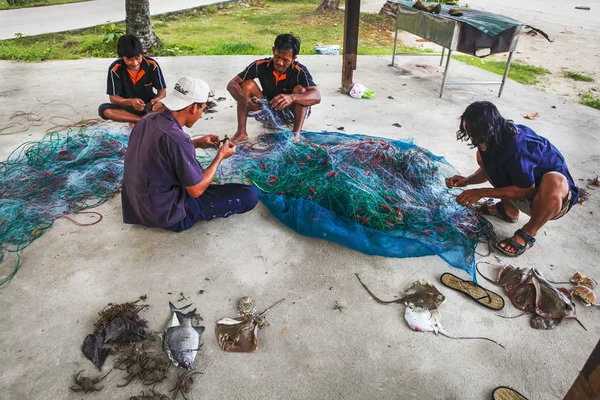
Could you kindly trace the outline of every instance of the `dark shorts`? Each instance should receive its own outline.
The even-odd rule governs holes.
[[[114,109],[123,110],[139,116],[143,116],[146,115],[146,111],[139,111],[129,106],[125,107],[110,103],[104,103],[99,106],[98,111],[99,116],[103,119],[105,120],[109,119],[105,116],[104,112],[108,109]]]
[[[186,192],[185,206],[186,208],[186,217],[181,221],[165,229],[177,232],[189,229],[196,223],[202,221],[209,221],[215,218],[225,218],[235,214],[240,214],[252,210],[256,205],[258,201],[258,190],[253,186],[231,183],[233,184],[215,185],[210,185],[200,197],[194,198]]]

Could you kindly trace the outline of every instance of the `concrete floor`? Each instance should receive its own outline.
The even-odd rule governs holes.
[[[22,253],[23,266],[14,279],[0,290],[2,333],[0,337],[0,383],[2,399],[79,399],[85,396],[68,391],[72,374],[82,369],[94,377],[95,369],[79,350],[84,337],[92,331],[97,312],[110,302],[131,301],[146,293],[151,308],[144,314],[153,330],[160,331],[169,316],[168,301],[176,302],[183,291],[198,308],[207,328],[196,364],[203,371],[189,399],[488,399],[496,385],[511,385],[531,399],[562,399],[600,337],[599,309],[578,307],[578,316],[588,329],[587,333],[574,321],[566,321],[554,331],[536,331],[529,327],[528,318],[505,319],[437,283],[443,271],[467,277],[438,258],[393,259],[363,255],[340,245],[300,236],[276,221],[261,203],[252,213],[199,225],[180,234],[122,224],[119,196],[94,210],[105,215],[101,224],[82,228],[62,219]],[[376,91],[373,100],[356,100],[339,93],[341,56],[303,56],[299,59],[309,67],[324,97],[306,124],[306,130],[334,130],[342,125],[346,132],[401,138],[413,137],[417,144],[447,158],[461,173],[470,174],[475,168],[475,152],[455,139],[459,115],[472,100],[493,100],[505,116],[526,124],[552,141],[564,153],[575,179],[587,180],[600,174],[600,148],[597,143],[600,112],[509,81],[500,100],[495,86],[448,87],[444,98],[438,99],[441,70],[433,57],[400,57],[398,67],[388,67],[391,57],[359,57],[355,80]],[[0,62],[0,126],[4,126],[14,112],[21,110],[43,113],[45,123],[23,133],[0,136],[0,160],[22,142],[41,139],[53,115],[77,116],[67,106],[38,104],[57,98],[76,107],[86,119],[95,117],[97,105],[105,100],[105,76],[110,60],[91,59],[28,64]],[[593,191],[589,201],[572,209],[566,218],[548,224],[540,233],[535,247],[514,262],[519,267],[536,267],[551,280],[566,280],[576,271],[600,278],[598,256],[600,197]],[[224,89],[229,79],[255,58],[252,56],[159,58],[169,87],[184,73],[203,77],[226,102],[218,103],[218,112],[199,122],[189,133],[233,134],[236,124],[234,103]],[[391,298],[419,278],[433,281],[448,299],[440,308],[447,330],[455,334],[488,336],[506,345],[506,351],[486,341],[457,341],[408,329],[400,305],[381,306],[371,299],[357,282],[355,272],[381,297]],[[260,332],[260,348],[253,354],[227,354],[218,347],[213,330],[217,319],[235,315],[235,300],[242,295],[254,296],[260,309],[285,296],[286,300],[269,314],[271,326]],[[141,383],[117,389],[122,373],[115,370],[105,381],[105,390],[89,398],[125,399],[142,391]],[[456,62],[451,65],[451,78],[489,80],[497,76]],[[512,233],[516,227],[493,220],[500,237]],[[250,134],[254,138],[262,129],[255,123],[250,123]],[[522,115],[538,111],[540,118],[528,122]],[[509,303],[501,315],[519,314]],[[10,271],[9,260],[0,265],[2,275]],[[345,307],[342,312],[333,309],[334,301]],[[171,383],[156,387],[162,392],[170,388]],[[495,263],[495,257],[481,258]]]

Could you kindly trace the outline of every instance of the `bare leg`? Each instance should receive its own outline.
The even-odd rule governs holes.
[[[512,204],[508,198],[503,198],[499,200],[503,203],[506,214],[511,218],[518,218],[521,212]],[[479,151],[477,153],[477,162],[479,166],[483,169],[483,163]],[[496,212],[496,205],[490,205],[487,209],[491,212]],[[488,181],[491,183],[488,176]]]
[[[110,120],[118,122],[128,122],[134,125],[143,117],[140,116],[121,109],[106,109],[104,112],[104,116]]]
[[[298,139],[307,115],[308,110],[308,106],[304,106],[297,103],[292,103],[289,107],[292,112],[294,116],[294,121],[293,130],[295,138]],[[297,85],[293,90],[293,94],[301,94],[306,92],[305,88],[299,85]]]
[[[249,111],[246,102],[243,102],[237,102],[237,117],[238,125],[237,130],[232,139],[232,141],[234,144],[240,141],[248,140],[248,135],[246,129],[247,120],[248,112]],[[246,99],[248,99],[254,96],[259,98],[263,97],[262,93],[256,82],[252,80],[242,82],[242,90]]]
[[[569,185],[565,176],[558,172],[548,172],[543,177],[538,190],[533,199],[532,210],[532,214],[529,222],[524,225],[522,230],[533,237],[537,235],[539,229],[560,212],[565,202],[568,201]],[[517,252],[512,246],[500,242],[499,246],[510,252]],[[525,245],[525,241],[519,236],[515,236],[511,238],[520,244]]]

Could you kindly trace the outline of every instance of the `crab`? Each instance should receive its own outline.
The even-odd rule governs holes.
[[[180,392],[184,400],[188,400],[186,395],[192,391],[195,380],[194,376],[201,374],[201,372],[194,369],[191,369],[178,376],[178,381],[175,387],[169,391],[174,392],[173,400],[175,400]]]
[[[115,360],[115,368],[127,371],[128,375],[122,378],[127,382],[117,386],[122,387],[126,386],[137,377],[144,385],[151,385],[162,381],[166,378],[170,363],[164,355],[160,354],[153,356],[146,352],[136,354],[127,353],[124,357]]]
[[[243,316],[248,315],[252,316],[257,312],[257,308],[253,303],[253,299],[250,297],[243,297],[238,300],[238,311],[239,315]]]
[[[92,378],[80,375],[85,370],[82,370],[73,376],[75,384],[69,388],[74,392],[81,392],[88,393],[97,391],[101,391],[104,387],[96,387],[97,382],[98,383],[108,376],[112,370],[110,370],[107,374],[100,378]]]
[[[150,393],[146,395],[144,391],[143,390],[139,396],[133,396],[128,400],[171,400],[168,396],[155,391],[153,387]]]

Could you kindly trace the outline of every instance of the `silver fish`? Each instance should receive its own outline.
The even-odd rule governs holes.
[[[192,320],[195,314],[196,309],[184,314],[171,303],[169,303],[172,312],[176,315],[179,325],[168,327],[165,331],[163,337],[163,349],[173,364],[174,366],[188,369],[192,368],[198,351],[200,347],[200,338],[205,328],[204,326],[192,326]]]

